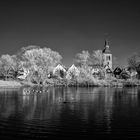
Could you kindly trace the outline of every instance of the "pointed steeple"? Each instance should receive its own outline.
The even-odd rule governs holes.
[[[105,40],[105,46],[110,46],[107,44],[109,44],[108,40]]]
[[[103,52],[103,64],[105,69],[106,67],[106,66],[110,68],[111,70],[112,68],[112,54],[109,48],[109,45],[108,40],[105,40],[105,42]]]
[[[108,40],[105,40],[105,43],[103,53],[111,53],[111,52],[109,48],[109,44]]]

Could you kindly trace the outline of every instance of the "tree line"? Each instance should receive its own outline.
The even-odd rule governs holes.
[[[24,68],[28,69],[29,73],[26,79],[27,81],[34,82],[38,84],[44,84],[49,80],[48,76],[58,64],[62,64],[62,58],[63,58],[58,52],[54,51],[49,48],[46,47],[42,48],[38,46],[28,46],[20,49],[16,54],[12,55],[7,54],[5,55],[1,55],[0,60],[0,75],[1,79],[3,79],[7,80],[10,74],[11,74],[13,79],[16,79],[19,74],[19,71]],[[91,71],[94,66],[97,66],[101,71],[101,76],[102,76],[104,72],[103,65],[103,57],[102,50],[94,50],[90,53],[87,51],[83,50],[81,53],[77,53],[75,56],[74,61],[75,66],[79,68],[82,80],[87,79],[87,80],[91,80],[91,75],[92,75]],[[128,65],[131,69],[136,70],[139,75],[140,75],[140,55],[136,54],[134,55],[128,59]]]

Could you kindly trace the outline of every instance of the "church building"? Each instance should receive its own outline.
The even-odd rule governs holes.
[[[106,39],[105,42],[104,48],[102,54],[103,52],[103,66],[106,68],[107,67],[111,69],[112,71],[112,55],[110,50],[108,41]]]

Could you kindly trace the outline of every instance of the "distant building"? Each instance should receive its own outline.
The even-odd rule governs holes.
[[[58,64],[53,70],[53,75],[56,75],[60,77],[60,78],[64,78],[66,71],[64,67],[62,65]]]
[[[68,69],[66,77],[67,79],[71,79],[75,77],[79,76],[80,72],[78,68],[77,68],[74,64]]]
[[[23,68],[18,71],[18,75],[17,78],[21,80],[25,80],[29,73],[29,70],[28,70],[24,68]]]
[[[105,43],[103,51],[103,64],[104,68],[109,67],[112,71],[112,54],[109,48],[109,45],[107,40],[105,40]]]
[[[93,68],[91,72],[93,76],[94,75],[98,75],[100,73],[100,69],[98,68]]]

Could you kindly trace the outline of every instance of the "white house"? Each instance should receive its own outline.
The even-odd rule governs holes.
[[[74,77],[79,76],[80,72],[78,68],[73,64],[68,70],[67,73],[66,78],[69,79],[73,78]]]
[[[94,76],[95,75],[99,74],[100,71],[99,68],[93,68],[91,72]]]
[[[21,80],[25,80],[28,74],[29,74],[29,70],[28,70],[24,68],[20,71],[19,72],[19,76],[17,78]]]
[[[58,76],[63,77],[62,74],[63,76],[65,72],[66,74],[66,70],[62,65],[58,64],[53,70],[53,75],[57,75]]]

